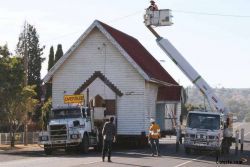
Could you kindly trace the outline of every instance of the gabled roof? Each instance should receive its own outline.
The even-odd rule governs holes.
[[[122,96],[123,94],[115,85],[106,78],[106,76],[99,71],[95,71],[93,75],[80,86],[74,93],[75,94],[79,94],[87,88],[96,78],[100,78],[105,84],[119,96]]]
[[[178,84],[168,73],[160,64],[142,45],[138,40],[106,24],[96,20],[92,24],[81,36],[74,44],[65,54],[62,58],[60,58],[54,66],[50,70],[43,80],[45,83],[50,81],[56,71],[64,62],[71,54],[81,43],[90,32],[96,27],[105,35],[108,39],[120,52],[137,71],[143,76],[145,80],[158,83],[165,85],[171,86],[172,85],[177,86]]]

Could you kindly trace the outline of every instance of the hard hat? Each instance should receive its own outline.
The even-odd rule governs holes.
[[[156,121],[152,118],[150,118],[150,123],[152,123]]]
[[[155,3],[155,1],[151,0],[150,3]]]

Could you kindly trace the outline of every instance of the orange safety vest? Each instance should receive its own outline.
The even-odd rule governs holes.
[[[154,123],[155,124],[151,124],[149,130],[149,138],[155,139],[159,139],[160,137],[160,128],[158,124]]]

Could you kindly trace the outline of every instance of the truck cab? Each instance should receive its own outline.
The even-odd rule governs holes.
[[[75,148],[85,153],[87,153],[90,146],[97,147],[100,143],[98,130],[93,125],[93,121],[92,116],[90,109],[86,107],[76,106],[69,106],[65,107],[59,107],[51,110],[50,118],[47,127],[47,131],[44,131],[39,134],[39,144],[44,146],[44,150],[46,154],[51,154],[54,149],[62,148],[66,150],[71,148]]]
[[[225,128],[226,128],[224,120],[224,115],[220,113],[213,112],[195,111],[190,111],[188,114],[186,126],[185,130],[184,145],[185,151],[188,155],[192,150],[214,150],[219,153],[222,151],[228,151],[230,142],[226,144],[227,137],[225,135]]]

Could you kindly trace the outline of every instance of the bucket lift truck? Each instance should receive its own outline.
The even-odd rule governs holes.
[[[167,39],[160,36],[152,27],[165,26],[170,26],[173,24],[171,20],[172,19],[171,10],[167,9],[152,11],[147,9],[144,18],[144,22],[147,28],[155,35],[157,43],[160,47],[168,56],[190,80],[202,93],[207,99],[210,106],[213,105],[213,111],[193,111],[189,112],[187,119],[187,124],[185,130],[184,142],[184,146],[186,153],[190,153],[191,150],[197,149],[214,150],[218,152],[229,152],[229,150],[233,140],[232,125],[232,116],[227,110],[223,103],[215,94],[212,89],[208,84],[199,74],[188,62],[182,55]]]

